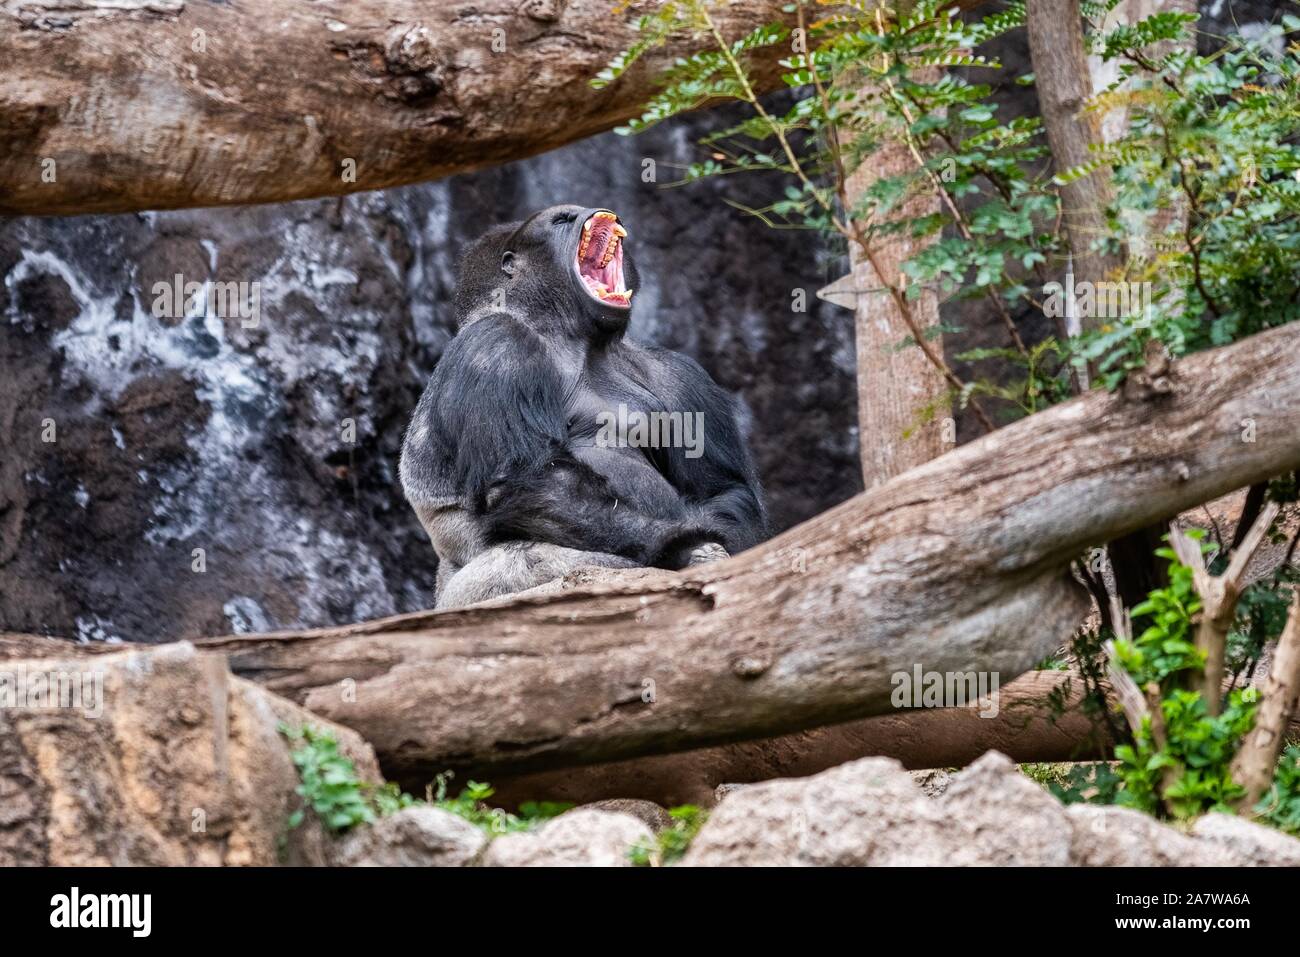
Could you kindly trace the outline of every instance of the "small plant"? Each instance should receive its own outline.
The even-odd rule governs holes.
[[[636,866],[662,866],[674,864],[683,857],[697,834],[707,819],[708,812],[695,805],[681,805],[668,811],[674,822],[656,835],[652,844],[635,844],[629,850],[629,859]]]
[[[1043,782],[1049,791],[1065,804],[1081,803],[1104,804],[1117,804],[1117,794],[1123,780],[1107,762],[1085,762],[1064,766],[1068,769],[1062,774],[1055,774],[1051,780]],[[1051,765],[1057,769],[1061,765]]]
[[[1293,476],[1260,488],[1258,501],[1245,507],[1244,526],[1229,549],[1217,527],[1213,546],[1203,530],[1171,530],[1168,546],[1154,553],[1168,561],[1167,586],[1150,591],[1146,600],[1128,611],[1111,602],[1100,627],[1080,633],[1071,650],[1080,670],[1099,680],[1109,658],[1109,680],[1128,722],[1112,730],[1115,764],[1077,764],[1063,773],[1056,765],[1026,766],[1023,770],[1066,803],[1083,801],[1128,806],[1156,816],[1184,820],[1212,811],[1246,814],[1293,833],[1300,831],[1300,748],[1293,746],[1280,756],[1268,751],[1269,737],[1251,737],[1257,719],[1273,724],[1286,719],[1274,699],[1249,684],[1264,648],[1275,640],[1291,649],[1295,639],[1290,616],[1300,612],[1292,602],[1297,573],[1291,564],[1300,536],[1292,533],[1281,564],[1275,572],[1247,585],[1245,575],[1252,556],[1265,540],[1288,544],[1279,521],[1282,501],[1294,502]],[[1068,694],[1053,703],[1054,713],[1071,705]]]
[[[325,828],[333,834],[342,834],[360,824],[368,824],[380,817],[418,802],[391,783],[377,787],[361,780],[351,759],[340,752],[337,741],[329,734],[307,725],[296,728],[281,724],[278,730],[292,741],[301,745],[292,752],[292,759],[299,773],[300,783],[296,791],[306,805],[293,812],[288,822],[291,829],[301,825],[308,807],[315,813]]]
[[[1044,762],[1040,763],[1031,763],[1019,765],[1019,770],[1032,780],[1044,787],[1052,790],[1053,785],[1064,785],[1068,780],[1070,771],[1073,766],[1067,763],[1057,763]]]
[[[1154,719],[1149,719],[1137,735],[1135,744],[1118,746],[1115,753],[1120,762],[1118,773],[1123,783],[1115,802],[1156,815],[1163,809],[1177,819],[1188,819],[1213,810],[1233,813],[1233,805],[1245,792],[1231,777],[1230,767],[1241,741],[1253,725],[1256,703],[1255,689],[1238,690],[1229,694],[1227,704],[1219,715],[1209,716],[1200,692],[1175,689],[1160,699],[1164,741],[1159,740],[1154,728]]]
[[[527,831],[544,821],[557,816],[572,808],[574,804],[563,802],[523,802],[517,815],[498,807],[492,807],[485,802],[495,793],[489,784],[470,780],[456,797],[448,797],[448,783],[452,776],[450,771],[437,775],[428,795],[429,803],[435,807],[457,815],[494,835]]]
[[[1278,762],[1273,785],[1253,811],[1260,819],[1287,833],[1300,836],[1300,746],[1292,745],[1285,749]]]
[[[571,803],[538,801],[523,802],[517,815],[489,806],[485,801],[495,793],[489,784],[470,780],[456,797],[448,797],[447,784],[453,774],[446,772],[437,776],[424,802],[403,791],[393,782],[375,785],[360,779],[352,760],[340,752],[337,739],[325,732],[307,725],[296,728],[281,724],[278,730],[298,746],[291,754],[301,782],[295,792],[304,799],[305,806],[293,812],[289,820],[290,829],[300,826],[309,807],[329,831],[337,835],[409,807],[425,803],[458,816],[494,835],[527,830],[572,808]]]
[[[1229,811],[1245,791],[1231,779],[1230,766],[1244,735],[1253,727],[1257,696],[1253,689],[1231,691],[1222,708],[1216,699],[1212,710],[1200,690],[1190,690],[1205,666],[1205,652],[1195,645],[1195,620],[1202,611],[1202,600],[1195,590],[1193,570],[1181,561],[1174,548],[1160,548],[1155,553],[1168,561],[1168,586],[1151,591],[1147,600],[1130,611],[1131,620],[1147,625],[1133,640],[1118,639],[1114,645],[1118,662],[1137,687],[1147,691],[1149,712],[1133,730],[1133,742],[1117,745],[1118,773],[1123,785],[1116,794],[1116,803],[1152,813],[1188,819],[1211,810]],[[1198,529],[1185,534],[1207,552],[1204,532]]]
[[[1258,517],[1231,560],[1218,553],[1207,564],[1201,555],[1219,550],[1205,543],[1203,530],[1175,531],[1170,546],[1155,553],[1168,561],[1168,585],[1154,591],[1125,618],[1144,627],[1135,638],[1118,637],[1113,644],[1113,676],[1131,728],[1131,739],[1116,746],[1118,784],[1113,793],[1114,802],[1160,816],[1187,819],[1211,811],[1252,813],[1246,805],[1261,791],[1248,792],[1245,781],[1233,779],[1248,736],[1254,726],[1260,701],[1259,690],[1244,685],[1266,643],[1279,637],[1285,628],[1294,572],[1285,565],[1272,576],[1248,586],[1241,585],[1247,561],[1273,525],[1279,507],[1271,503]],[[1290,821],[1300,796],[1293,756],[1277,762],[1271,792],[1253,811],[1269,820]],[[1220,684],[1224,669],[1207,679],[1207,640],[1213,640],[1214,616],[1227,615],[1233,624],[1218,638],[1231,680],[1226,692]],[[1222,606],[1218,593],[1231,594],[1233,604]]]

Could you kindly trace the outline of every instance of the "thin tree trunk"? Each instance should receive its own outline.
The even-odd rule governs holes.
[[[1239,810],[1248,811],[1256,805],[1271,785],[1278,756],[1285,741],[1288,728],[1295,737],[1295,729],[1292,725],[1300,698],[1300,589],[1294,593],[1287,623],[1279,641],[1264,687],[1254,726],[1242,744],[1232,764],[1231,777],[1247,791],[1238,804]]]
[[[1086,100],[1113,78],[1097,59],[1090,64],[1085,48],[1083,24],[1079,0],[1030,0],[1027,7],[1027,30],[1040,108],[1056,171],[1061,172],[1082,166],[1096,158],[1093,148],[1119,136],[1127,116],[1107,116],[1083,110]],[[1076,178],[1060,187],[1064,227],[1069,242],[1076,281],[1095,283],[1122,279],[1125,253],[1091,248],[1094,242],[1109,234],[1105,212],[1114,195],[1105,169]],[[1109,551],[1116,589],[1125,608],[1136,607],[1153,590],[1168,584],[1164,568],[1155,558],[1169,516],[1157,516],[1158,520],[1111,544]],[[1134,22],[1161,8],[1182,9],[1185,0],[1125,0],[1110,18]],[[1081,330],[1092,330],[1103,317],[1081,316]]]
[[[851,242],[852,283],[856,293],[855,310],[859,439],[865,489],[870,489],[934,458],[955,445],[955,429],[951,417],[951,403],[942,401],[949,390],[943,374],[917,346],[902,347],[910,335],[896,304],[885,288],[902,285],[902,264],[920,251],[924,243],[901,233],[881,242],[873,257],[885,274],[880,276],[860,248]],[[883,146],[847,178],[847,192],[850,202],[858,202],[873,182],[911,170],[917,164],[905,144],[895,143]],[[915,325],[928,332],[939,325],[939,300],[933,289],[925,289],[919,298],[908,303]],[[938,197],[927,191],[908,200],[897,212],[897,218],[911,219],[940,211]],[[942,338],[936,334],[927,341],[942,356]],[[932,414],[928,419],[921,414],[930,407]]]
[[[1057,172],[1081,166],[1095,158],[1091,148],[1103,142],[1100,117],[1095,113],[1086,113],[1081,110],[1094,91],[1085,48],[1079,0],[1030,0],[1027,7],[1027,30],[1040,110]],[[1092,242],[1108,235],[1104,212],[1113,197],[1105,171],[1079,177],[1060,187],[1064,226],[1072,253],[1077,281],[1102,282],[1125,266],[1123,255],[1091,249]],[[1083,317],[1085,330],[1095,324],[1096,317]]]

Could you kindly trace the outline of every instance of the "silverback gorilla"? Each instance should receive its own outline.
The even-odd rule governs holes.
[[[757,474],[738,427],[735,403],[695,361],[667,349],[647,347],[624,338],[638,276],[623,242],[628,233],[610,210],[565,205],[542,210],[522,222],[497,227],[471,245],[462,259],[454,305],[458,331],[437,365],[406,432],[399,470],[404,490],[439,555],[437,605],[450,608],[529,588],[583,566],[680,568],[736,553],[763,540],[768,530]]]

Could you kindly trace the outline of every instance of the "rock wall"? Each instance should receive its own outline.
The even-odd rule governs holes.
[[[396,481],[398,450],[407,417],[451,333],[448,305],[459,247],[489,226],[561,201],[611,206],[625,219],[644,278],[631,334],[684,351],[740,396],[777,528],[808,518],[858,491],[852,315],[815,300],[815,290],[838,274],[813,235],[772,231],[721,200],[760,201],[767,193],[758,181],[665,188],[697,154],[698,117],[634,139],[605,135],[535,159],[432,185],[275,206],[0,222],[0,630],[153,642],[223,633],[339,623],[430,606],[436,560]],[[229,306],[158,319],[154,286],[182,282],[260,284],[259,322],[253,329]],[[806,289],[808,312],[792,311],[793,289]],[[657,182],[642,181],[647,159],[654,161]]]

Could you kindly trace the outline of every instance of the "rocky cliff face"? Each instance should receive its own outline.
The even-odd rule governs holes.
[[[698,158],[691,124],[676,124],[636,139],[606,135],[539,158],[436,184],[283,206],[0,221],[0,630],[159,642],[208,634],[339,623],[429,606],[436,560],[397,483],[396,466],[404,423],[452,331],[448,306],[458,249],[489,226],[561,201],[611,206],[626,220],[642,275],[632,335],[687,352],[740,397],[777,528],[793,525],[858,491],[852,316],[816,300],[814,290],[838,275],[814,236],[772,231],[722,202],[720,183],[665,190],[681,173],[672,167]],[[251,324],[253,299],[158,315],[156,283],[171,284],[257,283],[258,322]],[[726,195],[741,202],[763,200],[763,184],[730,180]],[[794,289],[806,291],[807,312],[792,310]],[[647,159],[654,162],[658,182],[643,182]]]

